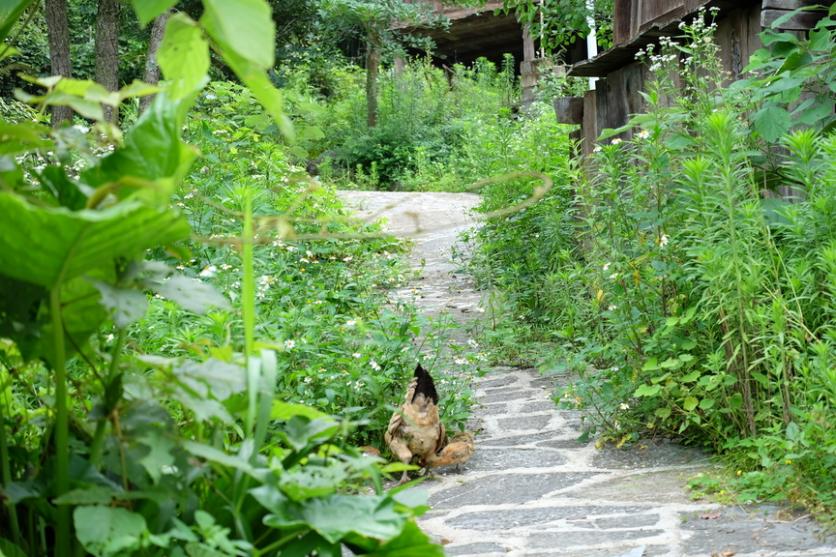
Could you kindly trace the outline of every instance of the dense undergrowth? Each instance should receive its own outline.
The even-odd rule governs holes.
[[[528,116],[520,113],[518,84],[514,74],[514,60],[508,56],[500,69],[488,60],[480,59],[471,67],[456,65],[448,71],[434,67],[426,60],[415,60],[400,71],[391,70],[381,76],[378,126],[367,128],[364,109],[365,102],[361,70],[345,67],[333,70],[333,91],[325,96],[312,85],[310,68],[303,66],[286,76],[290,111],[299,122],[300,143],[292,152],[301,164],[308,160],[311,170],[345,188],[380,189],[419,191],[462,191],[481,179],[503,174],[513,169],[534,169],[541,166],[538,155],[539,142],[557,140],[557,125],[547,103],[536,103]],[[571,87],[564,77],[545,80],[551,93]]]
[[[732,487],[739,501],[788,499],[806,504],[826,520],[832,520],[836,493],[836,440],[831,424],[836,406],[836,317],[834,299],[836,280],[836,137],[833,133],[834,26],[832,18],[823,20],[807,39],[768,31],[762,36],[767,47],[753,56],[749,78],[727,87],[712,36],[715,26],[699,21],[683,28],[682,42],[662,41],[661,51],[644,54],[654,78],[644,93],[648,113],[634,117],[626,128],[605,135],[583,174],[564,162],[550,169],[557,185],[543,203],[510,217],[490,221],[476,234],[473,270],[483,285],[492,289],[496,315],[516,315],[514,322],[490,321],[485,331],[502,357],[538,359],[549,372],[577,374],[578,379],[555,396],[562,404],[587,408],[591,429],[620,446],[643,435],[671,436],[719,451],[735,473]],[[526,190],[509,186],[485,190],[484,211],[515,202]],[[722,481],[699,479],[694,485],[701,490],[731,489]]]
[[[247,12],[209,1],[199,23],[182,13],[172,16],[158,56],[166,81],[161,89],[136,82],[113,94],[85,80],[38,81],[42,95],[21,97],[38,106],[70,105],[87,119],[74,125],[50,130],[41,113],[4,101],[0,130],[3,140],[0,200],[0,338],[0,455],[3,489],[1,552],[6,555],[308,555],[340,555],[346,546],[359,555],[443,554],[418,528],[413,519],[427,509],[421,492],[382,488],[386,474],[404,469],[356,450],[357,444],[381,445],[382,434],[420,356],[429,360],[445,403],[443,419],[453,432],[467,420],[470,394],[462,376],[445,376],[446,362],[433,360],[432,344],[445,342],[443,326],[421,321],[409,305],[388,303],[386,290],[408,279],[401,257],[404,244],[382,234],[379,226],[350,219],[331,182],[312,178],[298,165],[280,95],[267,78],[273,31],[255,23],[269,13],[265,3],[253,0]],[[121,110],[126,121],[121,130],[103,122],[100,102],[116,106],[148,93],[158,96],[139,117],[134,105]],[[216,49],[243,84],[207,83],[211,47]],[[244,39],[216,25],[219,19],[236,21],[240,29],[256,29]]]

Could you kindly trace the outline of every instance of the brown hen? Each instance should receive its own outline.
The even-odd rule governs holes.
[[[473,453],[474,447],[472,434],[458,434],[448,446],[445,429],[439,418],[438,397],[432,377],[419,363],[407,391],[403,406],[392,415],[384,437],[385,441],[396,458],[407,465],[414,460],[423,466],[433,467],[464,463]],[[399,483],[408,482],[408,474],[404,472]]]

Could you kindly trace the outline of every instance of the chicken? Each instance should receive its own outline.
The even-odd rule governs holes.
[[[395,457],[406,465],[415,460],[420,464],[428,467],[462,463],[469,459],[474,450],[472,434],[458,434],[448,446],[445,429],[439,418],[438,397],[432,377],[419,363],[406,393],[404,404],[391,417],[384,438],[386,443]],[[408,474],[404,472],[399,483],[408,481]]]
[[[428,467],[439,467],[453,465],[457,466],[469,460],[475,450],[475,443],[473,435],[468,432],[461,432],[453,436],[438,454],[432,455],[425,461]]]

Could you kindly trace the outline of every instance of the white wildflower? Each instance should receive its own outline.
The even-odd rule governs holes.
[[[669,240],[668,236],[663,233],[660,237],[659,239],[659,243],[660,247],[664,247],[668,245],[669,241]]]
[[[346,321],[345,326],[347,328],[352,328],[356,326],[356,320],[352,319]]]
[[[609,279],[612,280],[614,280],[618,278],[618,273],[614,273],[610,275],[609,274]]]
[[[357,352],[356,352],[352,354],[352,357],[356,359],[360,359],[362,356],[362,354]]]
[[[200,271],[199,276],[203,278],[209,278],[214,277],[217,272],[217,267],[214,265],[207,265],[204,269]]]
[[[456,365],[464,365],[468,363],[466,359],[462,358],[456,358],[455,357],[454,362]]]
[[[469,346],[474,349],[478,349],[480,347],[479,346],[478,342],[473,339],[468,339],[467,342],[468,346]]]
[[[231,270],[233,267],[232,265],[227,263],[222,263],[224,264],[221,264],[220,268],[225,271]]]
[[[609,305],[608,308],[609,311],[615,311],[617,308],[617,306],[615,305]]]
[[[353,259],[353,257],[351,256],[347,256],[343,258],[343,262],[345,262],[347,263],[352,261]]]
[[[612,140],[611,144],[614,145],[618,145],[622,143],[622,139],[618,138],[616,138]]]
[[[618,407],[622,410],[628,410],[630,407],[628,403],[621,403]]]
[[[180,471],[176,465],[168,464],[163,464],[160,468],[160,473],[163,475],[175,475]]]
[[[295,340],[289,339],[284,341],[284,346],[285,350],[289,351],[295,348],[296,344]]]
[[[114,341],[115,337],[116,336],[112,333],[107,335],[106,340],[107,343],[111,343]]]
[[[647,130],[640,130],[635,136],[639,139],[646,139],[650,137],[650,132]]]
[[[381,366],[374,360],[371,360],[369,363],[370,367],[376,371],[380,371],[381,370]]]

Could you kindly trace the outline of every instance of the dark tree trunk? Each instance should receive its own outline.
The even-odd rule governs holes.
[[[151,30],[143,80],[147,83],[152,84],[157,84],[160,79],[160,69],[156,59],[156,55],[162,40],[168,19],[172,11],[166,11],[154,20]],[[140,98],[140,113],[145,111],[152,101],[154,96],[150,95]]]
[[[95,80],[112,92],[119,89],[118,70],[118,35],[119,13],[119,0],[99,0],[96,27],[96,41]],[[112,106],[103,105],[105,120],[112,122],[116,121],[118,114]]]
[[[366,67],[366,85],[367,107],[367,123],[369,128],[373,128],[377,125],[378,111],[378,77],[380,62],[380,47],[375,37],[370,34],[367,44]]]
[[[45,14],[47,25],[51,67],[51,74],[68,77],[71,75],[71,64],[69,44],[69,31],[66,0],[45,0]],[[72,120],[72,110],[65,106],[53,106],[52,111],[52,123],[55,128],[64,123]]]

